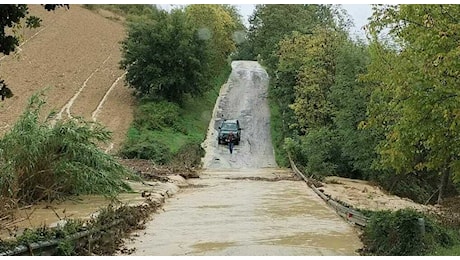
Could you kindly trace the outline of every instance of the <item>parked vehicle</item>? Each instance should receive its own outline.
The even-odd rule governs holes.
[[[226,119],[228,120],[224,120],[219,128],[218,135],[218,144],[226,144],[228,143],[227,138],[229,133],[232,131],[235,137],[234,145],[238,145],[241,139],[241,130],[240,125],[238,120],[234,119]]]

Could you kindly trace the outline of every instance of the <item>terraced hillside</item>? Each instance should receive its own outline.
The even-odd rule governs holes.
[[[124,71],[120,70],[118,64],[121,58],[120,42],[125,36],[123,21],[106,12],[97,12],[88,10],[78,5],[71,5],[69,10],[61,8],[49,13],[41,5],[29,5],[30,14],[40,17],[43,21],[42,26],[36,29],[22,29],[23,40],[15,53],[8,56],[0,56],[0,75],[13,91],[15,96],[0,103],[0,135],[4,134],[14,123],[23,111],[30,96],[37,91],[47,88],[46,92],[47,104],[44,111],[44,116],[54,110],[56,114],[56,118],[81,116],[86,119],[100,122],[113,132],[113,143],[106,147],[108,151],[114,152],[118,149],[132,120],[134,98],[124,83]]]

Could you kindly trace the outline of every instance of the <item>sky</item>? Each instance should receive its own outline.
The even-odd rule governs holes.
[[[365,38],[365,33],[362,28],[367,22],[367,18],[371,16],[372,12],[371,5],[369,4],[342,4],[342,6],[348,13],[352,18],[355,25],[350,32],[361,38]],[[254,12],[255,4],[237,4],[238,7],[246,25],[248,25],[248,21],[249,16]]]
[[[365,39],[365,33],[362,28],[367,22],[367,18],[371,16],[372,12],[371,5],[369,4],[362,4],[356,3],[354,4],[342,4],[342,6],[348,13],[352,18],[355,25],[350,32],[354,35],[360,38]],[[235,3],[239,10],[243,18],[243,21],[246,26],[250,26],[249,25],[248,19],[253,12],[255,8],[256,4],[237,4],[235,0],[234,2],[221,2],[225,4],[230,4]],[[174,4],[160,4],[163,9],[169,9],[175,6]],[[215,1],[211,1],[208,3],[218,3]],[[328,0],[323,3],[329,3]],[[346,3],[348,1],[342,1]],[[196,3],[202,3],[201,1]],[[265,2],[259,2],[262,3],[267,3]],[[179,3],[175,5],[180,5]],[[293,2],[294,4],[297,2]],[[331,3],[335,2],[330,2]]]
[[[165,9],[169,9],[175,5],[200,4],[234,4],[239,8],[244,20],[245,25],[248,26],[249,24],[247,20],[254,10],[256,4],[327,4],[342,4],[354,21],[355,26],[350,32],[361,38],[365,39],[365,34],[362,28],[367,23],[367,19],[371,14],[371,6],[369,1],[359,0],[307,0],[309,1],[289,0],[279,1],[267,0],[263,1],[259,0],[199,0],[201,1],[193,0],[130,0],[129,2],[125,0],[96,0],[91,2],[94,4],[156,4],[161,6]],[[373,3],[390,3],[394,4],[399,3],[410,3],[415,0],[383,0],[383,1]],[[35,0],[25,0],[24,2],[28,4],[41,4],[41,1]],[[80,0],[75,1],[69,0],[69,4],[78,4],[87,3]],[[17,1],[5,0],[1,0],[7,3],[14,3]],[[442,2],[446,0],[437,0]]]

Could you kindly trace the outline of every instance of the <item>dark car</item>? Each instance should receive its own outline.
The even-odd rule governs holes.
[[[241,130],[240,125],[238,120],[233,119],[231,120],[224,120],[219,128],[218,135],[218,143],[220,144],[224,144],[228,143],[227,140],[228,134],[232,131],[235,137],[235,143],[233,144],[238,145],[241,139]]]

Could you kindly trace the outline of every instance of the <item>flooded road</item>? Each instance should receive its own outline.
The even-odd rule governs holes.
[[[356,231],[324,204],[322,200],[301,181],[277,181],[241,180],[240,177],[259,177],[270,178],[291,176],[291,172],[272,169],[228,171],[228,170],[206,172],[198,179],[191,182],[191,187],[183,190],[167,201],[164,207],[164,212],[155,215],[145,230],[139,232],[139,237],[127,244],[128,248],[136,248],[135,255],[269,255],[356,255],[355,250],[361,247]],[[235,181],[230,178],[240,178]]]
[[[131,240],[127,240],[125,245],[130,249],[136,248],[133,255],[276,255],[358,255],[355,251],[362,246],[356,229],[342,219],[331,209],[302,181],[292,181],[292,171],[277,168],[274,156],[270,133],[270,116],[267,99],[268,76],[264,69],[255,61],[233,61],[232,72],[227,82],[222,88],[213,113],[206,140],[203,144],[206,154],[203,160],[204,170],[198,179],[189,180],[190,185],[168,200],[160,213],[155,214],[144,230],[139,231]],[[230,154],[225,145],[217,145],[217,130],[223,118],[240,120],[242,131],[242,142],[235,147],[234,153]]]

